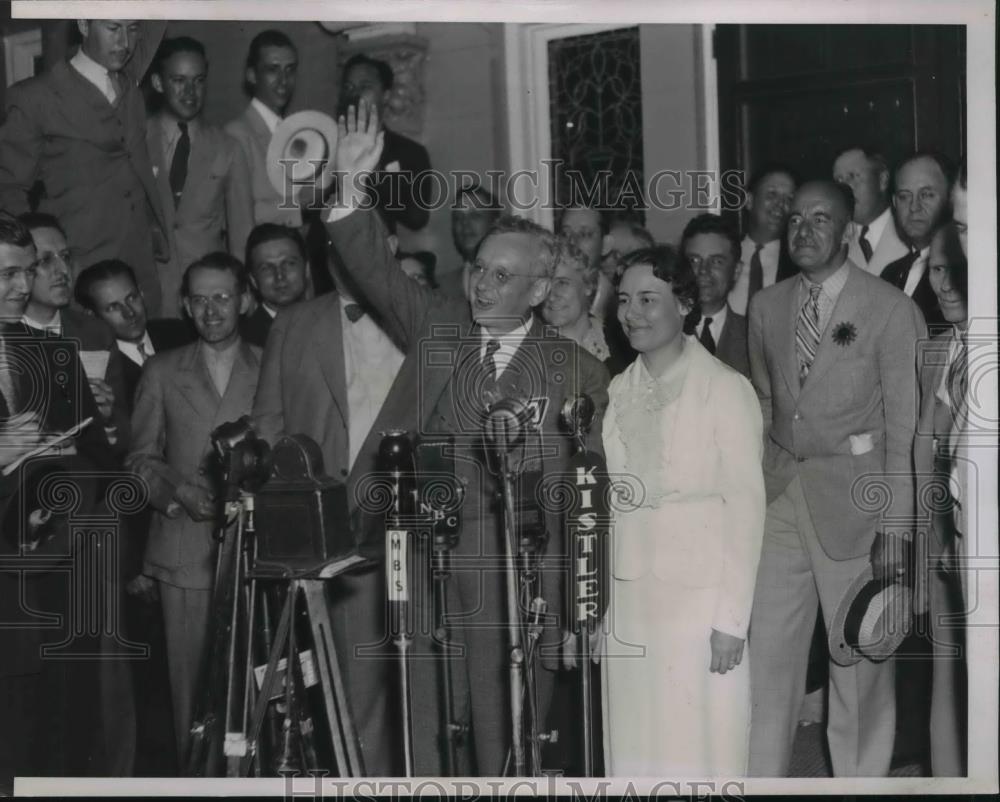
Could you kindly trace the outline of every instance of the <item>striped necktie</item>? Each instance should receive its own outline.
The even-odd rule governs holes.
[[[800,369],[800,382],[804,382],[807,375],[815,358],[820,339],[819,322],[819,294],[822,288],[820,285],[809,284],[809,296],[799,311],[796,328],[796,343]]]
[[[948,368],[947,379],[947,390],[954,422],[959,426],[964,426],[968,405],[968,352],[967,335],[964,331],[959,337],[957,349],[954,357]]]

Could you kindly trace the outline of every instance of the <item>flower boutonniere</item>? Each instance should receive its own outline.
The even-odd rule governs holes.
[[[844,321],[837,324],[834,328],[832,335],[834,342],[844,348],[854,342],[857,336],[857,330],[853,323]]]

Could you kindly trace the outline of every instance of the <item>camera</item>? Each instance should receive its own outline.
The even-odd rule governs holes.
[[[252,495],[257,548],[253,572],[261,578],[278,578],[317,571],[328,562],[347,556],[356,549],[351,530],[345,485],[324,474],[322,454],[316,442],[302,434],[286,436],[271,447],[255,433],[249,417],[245,416],[237,421],[222,424],[212,432],[212,443],[219,460],[223,481],[229,493]]]

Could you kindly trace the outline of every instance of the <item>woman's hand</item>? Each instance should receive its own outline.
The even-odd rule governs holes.
[[[712,629],[710,641],[712,655],[710,668],[710,672],[723,674],[739,665],[742,660],[745,640],[740,638]]]

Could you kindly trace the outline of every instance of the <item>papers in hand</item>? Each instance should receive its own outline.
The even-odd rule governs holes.
[[[70,429],[48,439],[3,468],[2,475],[7,476],[14,472],[17,468],[27,460],[51,451],[57,451],[64,454],[68,450],[59,447],[71,440],[93,422],[94,417],[88,417]]]
[[[110,350],[80,350],[78,353],[88,380],[104,380],[110,356]]]

